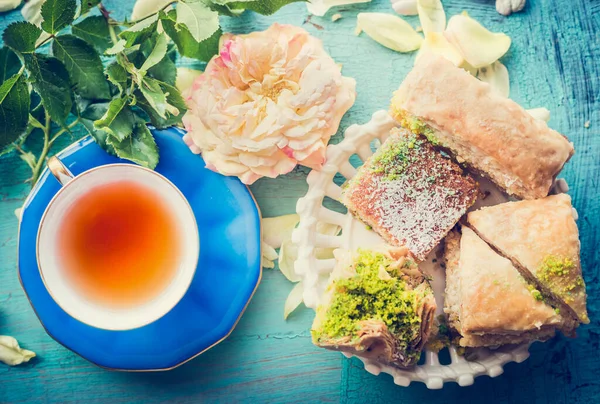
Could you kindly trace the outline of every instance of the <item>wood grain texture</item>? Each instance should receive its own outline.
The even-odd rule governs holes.
[[[500,30],[512,36],[513,43],[505,62],[511,75],[511,97],[527,108],[546,106],[552,113],[551,126],[569,137],[575,144],[576,154],[563,173],[571,188],[570,193],[578,210],[584,275],[588,284],[590,324],[581,328],[577,339],[557,338],[544,344],[534,344],[527,362],[506,366],[504,375],[494,379],[479,377],[474,386],[463,389],[451,383],[441,391],[430,391],[420,384],[405,388],[395,386],[388,375],[375,377],[365,372],[360,361],[343,359],[339,354],[312,347],[308,331],[313,315],[307,310],[294,313],[286,323],[282,318],[283,304],[291,286],[277,271],[266,270],[261,284],[245,315],[229,339],[183,367],[167,373],[137,374],[114,373],[98,369],[56,343],[45,334],[19,285],[15,270],[17,222],[12,212],[22,204],[28,192],[27,169],[15,155],[0,157],[0,333],[16,336],[24,346],[37,352],[39,357],[30,364],[13,368],[0,366],[0,403],[26,402],[43,403],[83,402],[88,403],[162,402],[181,403],[216,402],[341,402],[345,403],[412,402],[592,403],[600,400],[600,251],[600,203],[598,199],[600,182],[600,0],[529,0],[525,11],[506,18],[496,14],[492,0],[443,0],[448,16],[465,10],[492,30]],[[222,18],[226,29],[238,33],[267,28],[274,21],[302,26],[321,39],[329,53],[344,66],[344,74],[357,79],[357,102],[342,121],[342,130],[353,123],[365,122],[374,111],[387,107],[392,92],[412,66],[414,55],[402,55],[383,48],[366,37],[354,35],[355,17],[359,11],[392,11],[388,0],[374,0],[372,4],[341,8],[342,19],[334,23],[330,21],[331,12],[324,18],[313,17],[310,23],[305,23],[307,14],[303,4],[290,5],[270,18],[248,14],[236,19]],[[306,169],[300,168],[282,178],[261,180],[252,187],[265,217],[294,212],[297,199],[306,191]],[[128,16],[134,0],[104,2],[118,16]],[[0,30],[21,17],[18,12],[0,15]],[[185,60],[181,64],[202,67],[193,61]],[[417,18],[409,18],[416,27]],[[332,141],[339,142],[340,132]]]

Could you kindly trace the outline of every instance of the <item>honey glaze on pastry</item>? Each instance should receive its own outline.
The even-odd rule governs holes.
[[[395,93],[390,106],[391,115],[404,127],[427,137],[433,144],[441,146],[455,156],[458,161],[463,161],[473,169],[489,178],[508,193],[523,199],[535,199],[547,196],[554,179],[574,152],[573,146],[564,136],[549,128],[544,121],[536,119],[514,101],[493,92],[492,88],[439,55],[427,53],[421,57]]]

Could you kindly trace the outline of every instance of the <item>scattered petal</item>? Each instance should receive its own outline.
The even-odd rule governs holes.
[[[331,20],[333,22],[335,22],[342,18],[342,15],[339,13],[335,13],[337,14],[332,15]]]
[[[295,262],[298,256],[298,249],[297,245],[290,240],[286,240],[281,246],[279,254],[279,259],[278,263],[281,273],[291,282],[297,282],[301,279],[296,273],[294,267]]]
[[[590,122],[589,120],[584,123],[584,128],[588,129],[590,126]]]
[[[419,17],[423,31],[426,34],[432,32],[443,32],[446,27],[446,16],[442,5],[441,0],[417,0],[417,8]]]
[[[184,97],[187,90],[191,88],[194,80],[202,74],[202,72],[197,70],[192,69],[183,67],[177,68],[176,85],[177,88]]]
[[[335,7],[353,4],[370,2],[372,0],[310,0],[307,4],[307,8],[310,13],[316,16],[324,16],[330,8]]]
[[[14,213],[20,223],[22,216],[22,207],[15,209]]]
[[[336,236],[340,233],[341,227],[337,225],[329,223],[321,222],[319,222],[318,221],[316,231],[317,229],[317,233],[328,235]]]
[[[477,77],[482,81],[487,82],[495,92],[505,97],[508,97],[510,88],[509,79],[509,74],[507,69],[501,62],[497,61],[491,65],[482,67],[478,69]]]
[[[16,8],[21,4],[22,0],[0,0],[0,12],[5,12],[10,11]]]
[[[302,282],[298,282],[291,291],[286,300],[284,308],[284,319],[287,319],[290,314],[298,308],[303,301],[303,286]]]
[[[410,52],[419,48],[422,42],[423,38],[413,29],[411,25],[399,17],[390,14],[382,13],[359,13],[357,17],[357,29],[361,29],[369,36],[377,42],[386,47],[399,52]]]
[[[171,3],[173,3],[173,0],[137,0],[134,5],[133,10],[131,16],[131,21],[136,21],[147,17],[156,13],[161,10],[166,6]]]
[[[465,15],[456,15],[449,19],[447,28],[444,33],[449,42],[454,45],[468,63],[475,68],[491,65],[506,53],[511,45],[511,38],[502,33],[492,33],[475,20]]]
[[[463,68],[465,70],[473,76],[477,76],[478,69],[469,64],[467,61],[464,61],[459,67]]]
[[[530,115],[537,119],[544,120],[542,121],[548,122],[550,119],[550,111],[543,107],[539,107],[541,108],[535,108],[526,110]]]
[[[496,8],[497,12],[503,15],[507,16],[514,12],[520,11],[525,7],[526,0],[496,0]]]
[[[413,16],[418,14],[417,4],[417,0],[391,0],[392,7],[396,13],[406,16]]]
[[[274,262],[278,257],[277,253],[273,247],[262,241],[261,248],[262,252],[261,263],[262,267],[267,268],[274,268]]]
[[[291,214],[270,218],[263,218],[262,223],[262,233],[263,241],[276,249],[281,247],[283,242],[291,239],[292,232],[298,223],[299,222],[299,218],[298,214]]]
[[[262,243],[263,255],[264,257],[269,260],[274,260],[278,258],[278,254],[277,253],[273,247],[264,242]]]
[[[425,38],[415,59],[415,64],[424,52],[431,52],[443,56],[457,66],[460,66],[465,62],[461,55],[452,44],[451,45],[442,33],[434,32],[430,32],[425,35]]]
[[[20,348],[19,344],[15,338],[8,336],[0,336],[0,361],[10,366],[15,366],[28,361],[37,355],[33,352],[25,349]]]
[[[37,26],[40,26],[43,19],[41,13],[41,9],[42,5],[46,0],[31,0],[26,2],[22,9],[21,8],[21,13],[25,20]]]

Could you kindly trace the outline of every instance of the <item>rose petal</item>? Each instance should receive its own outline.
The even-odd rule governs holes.
[[[413,16],[418,14],[417,4],[417,0],[391,0],[392,7],[396,13],[406,16]]]
[[[299,220],[299,214],[290,214],[276,217],[262,219],[262,234],[264,242],[276,249],[281,247],[282,243],[286,240],[291,239],[291,235]]]
[[[449,19],[447,28],[444,33],[449,42],[454,45],[468,63],[475,68],[491,65],[507,52],[511,44],[511,38],[502,33],[492,33],[475,20],[465,15],[456,15]]]
[[[284,307],[284,320],[286,320],[290,314],[298,308],[303,301],[303,294],[304,288],[302,282],[298,282],[291,291],[286,300]]]
[[[542,121],[548,122],[550,119],[550,111],[543,107],[538,108],[530,109],[526,110],[530,115],[537,119],[544,120]]]
[[[510,87],[509,80],[509,74],[507,68],[503,64],[496,60],[492,65],[483,67],[478,69],[477,78],[489,84],[495,92],[505,97],[509,96]]]
[[[446,27],[446,16],[442,4],[440,0],[417,0],[417,8],[420,21],[423,32],[425,34],[433,32],[443,32]]]
[[[185,98],[188,93],[188,90],[191,88],[193,83],[194,83],[195,79],[202,75],[202,72],[197,70],[192,69],[183,67],[177,68],[176,83],[176,87],[181,93]]]
[[[310,0],[307,4],[307,10],[312,14],[316,16],[324,16],[330,8],[335,7],[353,4],[370,2],[372,0]]]
[[[282,274],[291,282],[296,282],[301,279],[295,272],[294,264],[298,257],[298,249],[297,245],[293,243],[291,239],[288,239],[283,242],[280,249],[279,254],[278,266]]]
[[[430,32],[425,35],[425,39],[423,41],[415,59],[415,63],[425,52],[431,52],[443,56],[457,66],[460,66],[465,62],[461,55],[452,44],[451,45],[442,33],[434,32]]]
[[[357,17],[357,28],[363,31],[374,40],[387,48],[400,52],[410,52],[419,48],[423,39],[408,23],[399,17],[390,14],[382,13],[359,13]]]

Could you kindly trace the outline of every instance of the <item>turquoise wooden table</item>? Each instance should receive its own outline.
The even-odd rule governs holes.
[[[45,334],[20,287],[16,271],[17,220],[12,212],[22,204],[29,190],[27,169],[16,155],[0,157],[0,333],[17,337],[23,346],[36,352],[39,356],[29,364],[12,368],[0,365],[0,402],[63,403],[72,402],[97,403],[302,402],[376,403],[383,402],[417,403],[422,402],[591,403],[600,401],[600,132],[600,0],[529,0],[524,12],[505,18],[496,13],[492,0],[443,0],[448,16],[466,10],[490,29],[503,31],[512,37],[513,45],[504,60],[511,74],[511,97],[527,108],[545,106],[552,112],[551,126],[568,136],[575,143],[576,153],[562,174],[571,186],[570,193],[579,212],[584,275],[588,285],[590,324],[581,328],[575,341],[559,337],[544,344],[536,343],[531,348],[531,357],[523,364],[508,364],[502,376],[493,379],[478,377],[472,387],[463,388],[451,383],[442,390],[430,391],[418,383],[406,388],[395,386],[388,375],[376,377],[366,373],[358,360],[347,360],[338,353],[317,349],[310,342],[309,330],[313,314],[307,309],[296,311],[287,322],[283,320],[283,305],[291,286],[277,270],[265,270],[262,282],[244,317],[228,339],[194,360],[170,372],[137,374],[110,372],[97,368],[64,348]],[[241,18],[222,20],[226,29],[238,33],[265,28],[275,21],[301,26],[323,40],[326,48],[336,61],[343,63],[344,74],[357,79],[357,101],[342,122],[342,129],[353,123],[365,122],[375,110],[387,107],[390,97],[412,65],[414,55],[403,55],[387,50],[365,37],[354,36],[355,16],[358,11],[392,11],[388,0],[374,0],[372,4],[341,8],[342,19],[334,23],[329,17],[307,19],[306,7],[301,3],[287,6],[272,17],[244,14]],[[259,180],[252,188],[265,217],[294,212],[296,201],[306,190],[306,169],[298,169],[282,178]],[[120,17],[129,15],[134,0],[111,0],[104,3]],[[21,17],[19,12],[0,15],[0,30]]]

